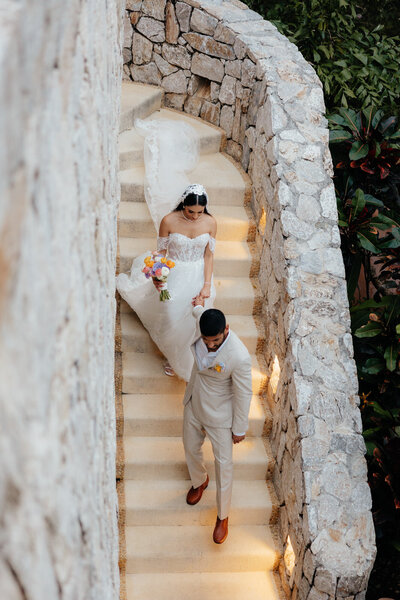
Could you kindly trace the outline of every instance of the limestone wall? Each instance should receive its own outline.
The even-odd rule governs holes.
[[[294,599],[324,600],[336,598],[363,599],[375,552],[370,492],[367,482],[356,376],[343,265],[340,248],[336,206],[322,87],[315,73],[296,48],[270,24],[237,0],[127,0],[125,22],[124,77],[161,86],[166,90],[166,104],[201,117],[226,129],[228,153],[240,161],[254,182],[251,205],[258,227],[257,241],[261,259],[259,281],[263,298],[263,320],[268,338],[264,353],[270,378],[267,392],[274,419],[271,441],[276,459],[274,481],[280,504],[280,525],[284,551],[280,571],[286,591]]]
[[[0,497],[0,596],[2,600],[110,600],[118,598],[118,542],[116,521],[115,462],[115,431],[113,379],[115,300],[116,215],[119,190],[117,182],[117,139],[121,69],[120,35],[124,11],[120,0],[40,0],[2,1],[0,9]]]

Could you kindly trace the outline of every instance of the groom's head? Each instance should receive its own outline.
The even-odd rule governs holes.
[[[225,315],[219,309],[209,309],[204,311],[200,318],[199,325],[200,323],[200,328],[201,336],[209,352],[215,351],[220,347],[227,337],[229,331],[229,327],[226,323]]]

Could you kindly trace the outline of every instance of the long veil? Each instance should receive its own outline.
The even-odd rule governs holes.
[[[135,126],[139,134],[144,137],[144,155],[145,175],[144,188],[145,198],[155,227],[158,234],[160,222],[165,215],[175,209],[183,192],[190,182],[187,175],[196,165],[199,154],[199,146],[194,129],[188,124],[171,120],[147,120],[135,119]]]

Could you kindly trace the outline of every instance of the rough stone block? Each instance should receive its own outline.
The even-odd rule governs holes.
[[[169,63],[180,67],[183,69],[190,69],[191,65],[191,57],[187,50],[180,46],[176,46],[167,44],[163,44],[162,49],[162,55],[165,60]]]
[[[154,42],[165,42],[165,32],[163,23],[149,17],[142,17],[138,22],[136,28],[141,33],[147,38]]]
[[[145,37],[140,34],[135,32],[133,36],[132,43],[132,60],[135,65],[140,65],[148,63],[151,61],[153,53],[153,46],[152,42]]]
[[[157,66],[160,72],[163,76],[167,76],[177,71],[178,68],[176,66],[172,66],[170,63],[163,59],[160,55],[153,52],[153,60]]]
[[[194,53],[192,60],[192,73],[199,75],[203,77],[212,81],[221,82],[224,76],[224,67],[222,63],[218,59],[210,57],[204,54]]]
[[[156,85],[160,85],[162,80],[161,75],[155,63],[153,62],[142,66],[140,65],[131,65],[131,75],[133,80],[138,82]]]
[[[190,19],[192,8],[187,4],[183,2],[177,2],[175,9],[177,18],[182,32],[188,32],[190,29]]]
[[[161,21],[164,21],[165,15],[166,0],[143,0],[142,4],[141,9],[143,13]]]
[[[190,23],[191,28],[193,31],[208,35],[213,36],[216,27],[218,23],[218,20],[210,15],[196,8],[194,8],[191,18]]]
[[[201,118],[218,126],[219,125],[220,109],[219,105],[213,104],[211,102],[205,101],[202,106],[200,114]]]
[[[212,37],[197,33],[184,33],[183,36],[185,40],[189,43],[191,47],[205,55],[219,58],[227,60],[235,60],[235,54],[231,46],[215,41]]]
[[[219,95],[219,99],[221,103],[229,105],[233,105],[235,102],[235,92],[236,80],[232,77],[226,74],[222,81]]]
[[[165,33],[166,41],[171,44],[176,44],[178,40],[180,34],[180,30],[178,22],[176,16],[173,4],[170,2],[167,3],[166,10]]]
[[[175,94],[185,94],[187,91],[187,79],[182,71],[178,71],[163,78],[161,85],[165,90],[167,92]]]

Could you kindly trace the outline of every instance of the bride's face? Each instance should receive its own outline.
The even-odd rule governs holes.
[[[195,221],[199,218],[204,214],[204,207],[199,205],[194,205],[192,206],[184,206],[182,210],[183,213],[186,218],[190,220]]]

